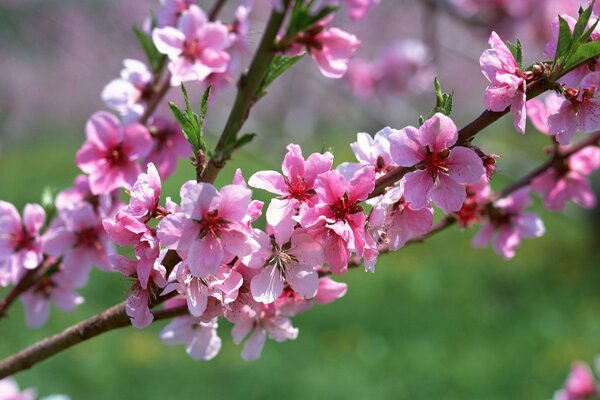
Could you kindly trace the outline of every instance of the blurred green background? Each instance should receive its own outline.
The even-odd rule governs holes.
[[[348,295],[333,304],[316,307],[292,320],[301,331],[297,340],[284,343],[267,342],[261,359],[250,364],[240,360],[241,347],[231,344],[230,325],[224,321],[219,328],[224,346],[213,362],[195,362],[186,355],[183,346],[171,347],[162,344],[157,336],[165,321],[141,331],[129,327],[88,341],[15,376],[21,387],[35,387],[40,394],[63,393],[74,399],[174,399],[199,398],[292,399],[547,399],[562,385],[572,359],[590,360],[600,352],[600,256],[597,216],[572,207],[564,215],[541,211],[548,233],[541,239],[525,241],[514,260],[506,263],[490,249],[476,250],[469,245],[474,232],[452,228],[425,242],[380,258],[375,275],[356,269],[339,279],[349,284]],[[0,158],[0,197],[21,207],[27,202],[38,202],[42,187],[66,188],[78,172],[72,159],[84,136],[45,135],[30,141],[7,143]],[[0,321],[0,357],[7,355],[126,298],[128,284],[120,275],[93,271],[90,285],[81,291],[87,302],[70,315],[53,310],[49,324],[38,330],[26,329],[21,304],[15,304],[6,320]],[[543,136],[531,131],[524,138],[509,129],[509,120],[483,133],[487,151],[511,150],[515,157],[499,160],[505,174],[495,179],[494,185],[501,185],[506,176],[516,177],[542,159]],[[234,165],[243,167],[246,178],[257,169],[278,169],[285,146],[266,155],[257,142],[238,154],[220,177],[222,183],[230,179]],[[337,162],[352,160],[347,144],[355,137],[353,132],[314,139],[304,147],[306,153],[320,150],[324,143],[333,147]],[[192,176],[192,170],[184,159],[176,175],[165,184],[165,193],[178,200],[177,187]],[[531,156],[518,158],[521,150],[530,152]]]

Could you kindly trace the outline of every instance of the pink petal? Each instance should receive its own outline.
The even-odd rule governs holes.
[[[432,191],[431,194],[432,201],[447,214],[460,210],[466,198],[466,190],[465,186],[461,185],[445,174],[440,174],[438,178],[439,182]]]
[[[393,161],[400,166],[409,167],[418,163],[424,159],[424,149],[420,142],[420,137],[419,130],[413,127],[409,126],[398,131],[389,136],[390,146],[390,151]]]
[[[458,146],[451,150],[450,155],[447,160],[448,173],[451,178],[458,183],[471,185],[476,184],[479,180],[486,172],[481,159],[474,151],[468,148],[460,146]]]
[[[275,171],[259,171],[250,177],[248,181],[249,185],[256,188],[262,189],[274,194],[283,195],[287,193],[287,187],[281,174]]]
[[[196,277],[205,278],[209,275],[214,274],[218,271],[218,268],[224,256],[223,249],[220,242],[213,235],[209,234],[203,238],[194,240],[190,246],[188,255],[186,260],[190,269],[191,274]]]
[[[273,303],[274,301],[278,299],[282,292],[284,287],[284,282],[278,269],[274,266],[267,266],[257,275],[252,278],[251,285],[251,292],[255,301],[267,304]]]
[[[404,195],[406,201],[410,203],[414,209],[419,209],[428,205],[431,193],[435,186],[431,175],[426,171],[419,170],[406,174],[403,179],[405,188]]]
[[[437,112],[435,115],[426,121],[424,123],[419,129],[421,141],[421,145],[428,146],[431,152],[438,153],[455,144],[458,137],[457,127],[451,119],[445,115]]]

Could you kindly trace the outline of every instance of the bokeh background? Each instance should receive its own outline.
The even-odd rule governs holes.
[[[35,387],[41,395],[64,393],[75,399],[175,399],[203,397],[269,399],[432,399],[547,399],[562,385],[572,359],[591,361],[600,351],[600,213],[571,207],[559,215],[546,212],[536,203],[548,230],[544,238],[525,241],[514,260],[506,262],[489,249],[475,250],[469,245],[474,232],[454,227],[426,241],[380,258],[375,275],[357,269],[339,279],[349,284],[348,295],[333,304],[317,307],[293,319],[301,334],[295,341],[280,344],[268,341],[260,361],[246,364],[239,356],[241,348],[230,343],[230,325],[223,321],[219,329],[225,345],[216,359],[207,363],[191,361],[182,347],[163,346],[157,335],[166,322],[159,322],[142,331],[128,328],[90,340],[16,376],[21,387]],[[118,75],[123,57],[143,57],[130,30],[132,24],[140,24],[156,1],[0,0],[0,198],[21,207],[28,202],[38,202],[43,188],[66,189],[78,173],[72,159],[84,139],[83,126],[90,114],[103,107],[99,94],[103,86]],[[322,79],[308,58],[273,87],[268,97],[256,107],[245,130],[259,133],[257,140],[238,153],[220,176],[220,183],[230,180],[234,167],[242,167],[246,177],[260,169],[278,169],[288,142],[300,143],[307,153],[331,147],[338,162],[353,160],[348,144],[359,130],[373,133],[387,125],[399,128],[416,122],[419,114],[427,114],[433,103],[431,91],[388,91],[366,98],[354,97],[349,80],[334,81]],[[460,127],[481,112],[485,80],[479,71],[478,57],[485,48],[490,29],[498,29],[511,41],[518,35],[525,44],[525,60],[536,61],[549,35],[549,15],[576,8],[575,2],[544,1],[544,13],[533,6],[523,12],[506,9],[467,14],[468,20],[449,14],[440,2],[383,0],[367,19],[352,25],[341,15],[336,23],[364,40],[356,59],[373,60],[400,39],[420,39],[431,49],[428,67],[435,68],[445,89],[455,91],[454,117]],[[72,314],[53,311],[49,324],[39,330],[26,329],[21,304],[14,305],[7,319],[0,321],[0,358],[127,298],[128,283],[119,275],[94,271],[89,286],[81,290],[86,302]],[[495,188],[513,180],[542,161],[547,139],[530,127],[524,137],[516,134],[507,118],[482,133],[475,142],[488,152],[501,154]],[[235,92],[230,88],[218,94],[208,113],[208,129],[214,136],[220,131]],[[185,159],[174,177],[164,184],[164,193],[178,199],[178,187],[194,173]],[[260,21],[268,10],[264,0],[258,0],[249,41],[256,45],[261,33]],[[231,0],[223,15],[230,16],[236,1]],[[178,91],[172,90],[168,98],[181,102]]]

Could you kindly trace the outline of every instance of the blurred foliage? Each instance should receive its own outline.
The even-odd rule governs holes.
[[[172,348],[162,344],[157,336],[165,321],[141,331],[129,328],[87,341],[15,377],[22,387],[36,387],[39,394],[66,393],[74,399],[171,399],[194,398],[295,399],[464,399],[549,398],[562,383],[573,359],[591,360],[600,350],[600,295],[598,291],[600,256],[598,232],[584,212],[571,207],[566,214],[551,214],[541,210],[548,232],[541,240],[526,240],[513,261],[505,262],[490,249],[476,250],[470,247],[471,232],[462,232],[456,227],[419,244],[381,258],[374,275],[356,269],[339,279],[349,283],[348,295],[332,305],[319,306],[293,319],[300,332],[298,340],[281,344],[269,341],[259,362],[245,363],[239,356],[241,348],[232,344],[227,322],[219,328],[224,346],[215,360],[207,363],[195,362],[186,355],[182,346]],[[80,143],[56,139],[39,145],[5,148],[0,160],[0,197],[22,207],[25,203],[38,201],[44,185],[60,189],[70,185],[77,172],[72,160]],[[0,321],[0,356],[7,355],[126,298],[128,282],[118,274],[93,272],[90,285],[81,291],[87,302],[70,315],[53,310],[49,324],[40,330],[26,329],[21,304],[14,305],[7,320]],[[256,144],[237,154],[220,177],[222,184],[232,178],[234,165],[242,167],[247,178],[258,169],[278,169],[284,150],[265,158]],[[525,139],[515,134],[501,131],[494,134],[517,159],[522,146],[544,141],[532,131]],[[179,200],[177,188],[195,172],[184,159],[177,174],[165,184],[164,194]],[[499,161],[513,177],[533,166],[534,158],[515,166],[510,158]],[[351,158],[345,137],[332,143],[338,163]],[[305,153],[321,150],[323,142],[305,146]],[[264,192],[256,195],[266,200]]]

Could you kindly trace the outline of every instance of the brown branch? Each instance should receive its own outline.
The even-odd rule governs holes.
[[[209,13],[209,19],[210,21],[214,21],[217,19],[218,15],[222,9],[225,4],[227,0],[216,0],[216,1],[211,10]]]

